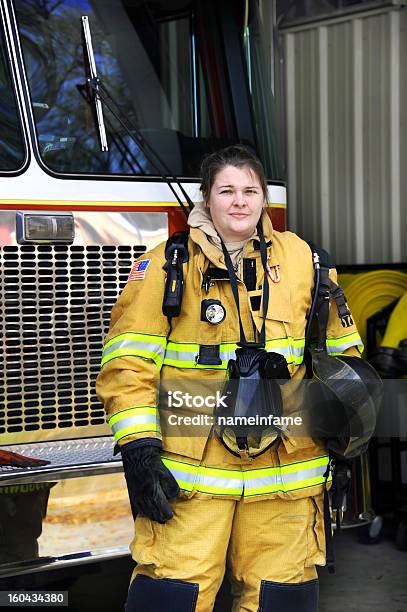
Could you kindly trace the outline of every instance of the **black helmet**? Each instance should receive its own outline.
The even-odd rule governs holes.
[[[383,392],[383,384],[377,373],[372,366],[361,358],[343,355],[337,356],[329,356],[325,350],[311,350],[312,368],[312,378],[307,396],[307,406],[310,412],[309,430],[313,437],[323,438],[328,448],[334,455],[344,458],[353,458],[366,451],[368,443],[374,432]]]

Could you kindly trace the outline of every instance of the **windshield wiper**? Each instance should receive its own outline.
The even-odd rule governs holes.
[[[108,146],[104,121],[102,103],[100,99],[98,86],[99,80],[97,74],[96,66],[93,49],[89,24],[89,20],[87,16],[81,16],[82,26],[82,30],[84,45],[84,50],[86,54],[86,63],[87,79],[88,83],[94,82],[96,87],[92,87],[94,104],[96,116],[96,125],[99,136],[101,149],[102,152],[108,151]]]
[[[112,123],[107,116],[105,122],[107,133],[121,155],[124,162],[129,166],[130,170],[134,172],[136,166],[138,171],[142,176],[146,176],[146,175],[141,165],[136,156],[120,134],[116,134]],[[90,90],[92,91],[90,86],[87,82],[83,84],[76,84],[76,87],[86,103],[92,106],[93,102],[93,98],[90,94]]]
[[[143,153],[146,159],[157,173],[166,183],[181,207],[187,218],[194,205],[190,197],[183,187],[178,178],[174,176],[169,167],[142,135],[139,128],[133,124],[125,114],[115,99],[108,91],[106,87],[97,75],[91,40],[91,36],[88,17],[82,16],[84,39],[86,46],[89,75],[87,79],[87,87],[93,91],[96,109],[97,110],[96,104],[98,101],[101,114],[97,116],[102,151],[107,151],[108,149],[103,119],[102,104],[107,108],[114,117],[120,124],[129,137]],[[173,182],[178,186],[188,206],[188,211],[172,183]],[[104,150],[100,127],[103,127],[106,148]],[[162,172],[161,168],[163,168],[166,175]],[[102,121],[100,124],[100,117]]]

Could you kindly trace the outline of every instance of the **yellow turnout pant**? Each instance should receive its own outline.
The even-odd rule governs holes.
[[[317,578],[315,564],[324,564],[323,544],[322,540],[323,532],[318,524],[321,518],[316,506],[322,504],[322,496],[293,500],[269,499],[248,503],[234,500],[193,498],[173,503],[174,517],[163,526],[142,516],[137,517],[135,524],[135,536],[131,546],[133,557],[137,564],[133,577],[140,573],[153,578],[171,578],[200,584],[196,612],[210,612],[224,576],[226,564],[229,570],[234,598],[233,612],[244,611],[257,612],[259,605],[259,594],[262,580],[289,583],[299,583]]]

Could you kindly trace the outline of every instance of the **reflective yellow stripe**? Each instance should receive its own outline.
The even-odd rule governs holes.
[[[243,481],[242,472],[235,470],[194,465],[164,457],[162,459],[164,463],[172,473],[181,488],[189,492],[194,490],[213,495],[222,495],[241,496],[243,489]]]
[[[325,477],[321,474],[314,477],[310,477],[305,479],[296,481],[295,486],[286,487],[284,484],[280,485],[269,485],[254,487],[249,490],[249,492],[245,491],[245,497],[254,497],[260,495],[264,495],[272,493],[283,493],[288,494],[298,490],[309,488],[314,486],[323,485],[325,481]],[[332,479],[330,476],[326,482],[330,482]]]
[[[229,359],[235,359],[236,343],[224,343],[219,345],[219,353],[222,364],[209,366],[197,363],[200,345],[196,343],[185,343],[167,342],[165,337],[129,332],[110,339],[104,346],[102,358],[102,367],[111,360],[121,357],[137,357],[145,359],[151,359],[159,369],[164,365],[180,368],[191,369],[226,369]],[[284,356],[288,364],[300,365],[303,361],[305,338],[298,338],[286,337],[266,341],[266,350],[270,352],[276,352]],[[356,346],[363,352],[363,344],[357,331],[334,338],[327,338],[327,351],[332,356],[343,353],[352,346]]]
[[[142,415],[154,415],[157,419],[159,416],[158,410],[156,406],[135,406],[137,407],[128,408],[120,411],[114,414],[108,419],[108,423],[111,427],[119,422],[123,421],[123,420],[133,416],[138,417]]]
[[[258,470],[253,473],[245,474],[246,487],[245,496],[247,497],[267,494],[271,492],[278,492],[289,493],[301,489],[324,484],[325,480],[325,475],[328,464],[328,456],[323,457],[281,466],[277,468],[270,468],[263,470]],[[271,469],[276,471],[268,473]]]
[[[118,441],[125,437],[130,435],[141,434],[154,433],[157,438],[161,439],[161,432],[159,424],[153,424],[149,426],[137,425],[139,426],[131,426],[121,429],[114,433],[114,437],[116,441]]]
[[[274,493],[283,493],[287,494],[297,490],[324,484],[329,458],[324,456],[283,466],[277,466],[258,469],[249,469],[244,471],[222,468],[214,468],[186,463],[163,456],[162,460],[175,477],[181,489],[190,493],[194,491],[210,495],[217,495],[238,497],[242,496],[249,497]],[[330,475],[328,481],[332,480]]]
[[[308,469],[322,467],[326,467],[328,462],[328,455],[323,455],[323,456],[303,461],[287,464],[281,466],[281,470],[284,475],[294,474],[298,473],[298,465],[302,465],[306,464],[307,468]]]
[[[111,339],[104,345],[101,363],[102,367],[111,360],[121,357],[126,357],[131,356],[146,359],[151,359],[159,369],[161,369],[165,352],[167,341],[165,337],[132,332],[128,332],[118,335]]]
[[[221,364],[212,366],[197,364],[199,353],[200,345],[195,343],[177,343],[169,341],[167,345],[164,360],[164,365],[180,368],[191,369],[226,369],[230,359],[235,359],[236,355],[237,343],[224,343],[219,345],[219,356],[222,362]],[[266,350],[269,352],[277,352],[285,357],[288,364],[300,365],[303,360],[304,348],[305,342],[304,338],[296,339],[289,337],[284,338],[279,338],[266,341]]]
[[[108,419],[108,423],[112,429],[116,442],[129,435],[147,433],[153,433],[155,437],[161,438],[161,433],[158,408],[150,406],[139,406],[126,409],[114,414]]]
[[[338,355],[345,352],[349,348],[353,346],[358,347],[359,351],[363,352],[364,345],[358,332],[354,332],[347,334],[333,338],[327,338],[326,345],[328,354],[332,356]]]

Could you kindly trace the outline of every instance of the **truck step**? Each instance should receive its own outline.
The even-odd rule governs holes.
[[[103,436],[103,437],[41,442],[17,445],[1,446],[0,451],[15,453],[24,457],[48,461],[46,465],[27,467],[17,467],[9,465],[0,465],[0,486],[15,484],[46,482],[70,478],[118,472],[122,470],[121,454],[113,456],[114,440],[111,436]]]

